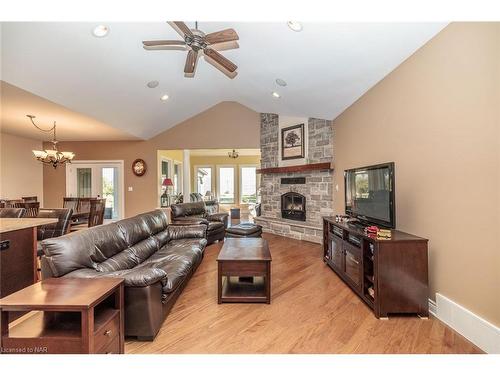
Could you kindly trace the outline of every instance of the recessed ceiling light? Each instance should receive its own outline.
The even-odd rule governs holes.
[[[151,81],[147,83],[147,87],[152,88],[156,88],[159,84],[159,82],[157,81]]]
[[[109,33],[109,29],[107,26],[103,25],[99,25],[95,27],[92,32],[95,37],[100,37],[98,38],[104,37]]]
[[[300,32],[302,29],[302,24],[300,22],[296,21],[288,21],[287,24],[290,29],[296,32]]]
[[[167,94],[163,94],[165,95],[161,96],[160,100],[164,101],[168,100],[169,96]]]
[[[280,98],[281,97],[279,93],[275,92],[272,92],[272,96],[276,98]]]
[[[276,78],[276,83],[280,86],[285,87],[283,86],[287,86],[286,80],[285,82],[283,79],[278,78],[277,80]]]

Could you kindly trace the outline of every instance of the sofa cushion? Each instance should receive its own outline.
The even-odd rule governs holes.
[[[158,250],[158,242],[152,237],[148,237],[148,238],[130,247],[108,259],[96,265],[95,269],[100,272],[106,272],[130,269],[138,265],[147,259]]]
[[[165,271],[167,279],[163,286],[163,292],[168,294],[172,292],[193,268],[196,263],[200,262],[206,245],[206,239],[191,239],[173,240],[149,258],[142,264],[155,268],[161,269]]]
[[[128,245],[127,247],[132,246],[137,243],[149,237],[151,233],[146,221],[143,217],[143,215],[141,215],[118,221],[117,223],[116,223],[122,232]]]

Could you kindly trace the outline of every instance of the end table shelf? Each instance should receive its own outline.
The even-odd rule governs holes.
[[[1,352],[11,354],[24,353],[28,354],[45,353],[51,354],[70,353],[94,353],[119,354],[124,352],[123,280],[118,278],[87,279],[53,278],[35,284],[0,300],[1,322]],[[22,312],[26,314],[8,325],[10,312]]]

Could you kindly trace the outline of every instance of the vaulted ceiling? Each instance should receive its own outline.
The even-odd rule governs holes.
[[[95,38],[91,32],[97,23],[13,23],[2,23],[1,80],[114,128],[121,134],[110,135],[111,139],[132,137],[149,138],[222,101],[236,101],[259,112],[271,112],[283,115],[333,119],[447,25],[439,23],[304,23],[302,32],[294,32],[287,27],[286,22],[267,23],[199,22],[199,28],[208,33],[231,27],[239,34],[240,49],[221,52],[238,66],[238,75],[232,81],[205,61],[199,61],[195,78],[186,78],[183,73],[186,51],[147,51],[143,49],[141,40],[179,39],[178,34],[166,23],[109,23],[110,34],[103,38]],[[160,85],[152,90],[145,85],[152,80],[158,80]],[[279,87],[275,81],[279,77],[287,82],[287,87]],[[281,99],[272,97],[273,90],[279,92]],[[165,93],[170,98],[164,102],[159,99]],[[186,22],[191,28],[195,23]]]

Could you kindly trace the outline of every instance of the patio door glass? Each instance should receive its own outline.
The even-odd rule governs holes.
[[[111,219],[115,220],[123,218],[123,214],[122,199],[123,195],[122,170],[123,168],[121,163],[106,162],[92,163],[82,163],[74,162],[66,167],[66,196],[71,197],[83,197],[104,198],[106,199],[104,219]]]

